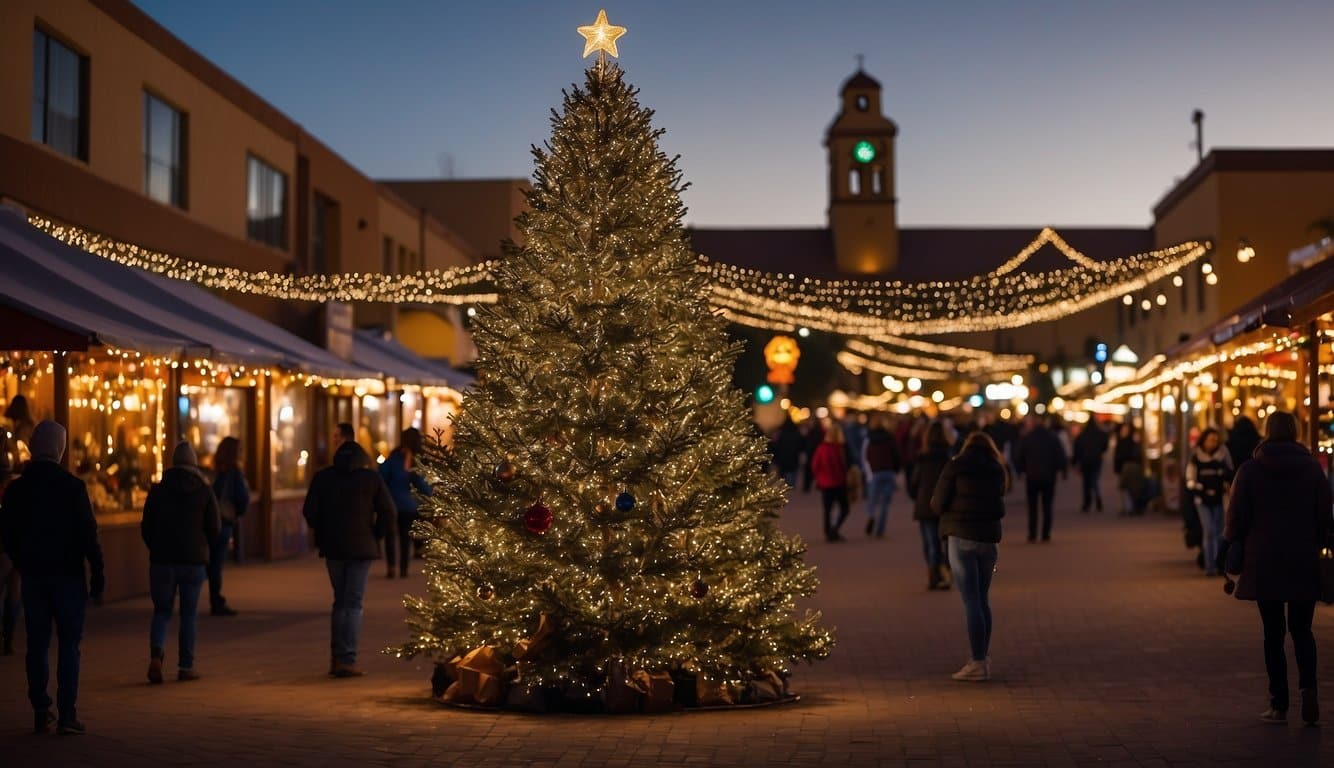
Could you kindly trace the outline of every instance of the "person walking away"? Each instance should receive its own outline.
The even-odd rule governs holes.
[[[998,556],[998,547],[1002,533],[1001,521],[1005,513],[1004,500],[1010,481],[1004,459],[992,440],[983,432],[975,432],[965,443],[960,453],[946,464],[932,493],[931,508],[940,518],[940,534],[948,538],[948,555],[955,583],[963,602],[971,656],[967,663],[952,676],[955,680],[978,682],[989,680],[991,672],[989,650],[993,624],[989,598],[989,591]]]
[[[1104,456],[1110,442],[1106,432],[1094,421],[1089,420],[1074,441],[1072,449],[1072,460],[1080,472],[1082,480],[1082,502],[1081,511],[1087,514],[1094,505],[1099,513],[1104,509],[1100,491],[1101,473]]]
[[[1234,474],[1233,462],[1227,448],[1222,445],[1221,435],[1217,429],[1210,427],[1201,433],[1186,469],[1186,486],[1193,496],[1201,527],[1201,545],[1206,577],[1217,576],[1217,558],[1223,535],[1224,502]]]
[[[238,612],[228,604],[222,592],[224,566],[230,543],[239,529],[240,521],[250,504],[250,492],[241,463],[240,441],[230,435],[220,442],[214,457],[215,476],[211,490],[216,497],[221,522],[220,535],[211,542],[207,573],[209,586],[210,613],[214,616],[234,616]]]
[[[1254,422],[1247,416],[1239,416],[1234,420],[1232,428],[1228,432],[1226,445],[1235,467],[1239,468],[1243,463],[1251,458],[1256,448],[1262,440]]]
[[[884,414],[874,414],[860,453],[863,464],[863,470],[869,484],[867,510],[866,535],[883,538],[893,494],[897,488],[897,475],[902,465],[895,437],[888,429],[888,417]]]
[[[380,557],[379,541],[391,533],[395,509],[388,490],[378,473],[371,468],[368,454],[355,442],[345,442],[336,449],[332,465],[319,471],[313,478],[303,506],[303,516],[313,532],[320,555],[325,560],[334,596],[331,619],[331,658],[329,674],[335,677],[353,677],[365,674],[356,664],[363,600],[371,564]]]
[[[927,590],[940,590],[949,589],[950,581],[941,544],[940,515],[932,509],[932,497],[942,472],[950,459],[950,444],[944,426],[939,422],[933,422],[925,435],[926,443],[923,447],[908,479],[907,490],[914,503],[913,517],[918,524],[922,541],[923,555],[928,571]]]
[[[389,491],[396,510],[396,532],[398,560],[398,576],[405,579],[408,575],[408,565],[413,544],[411,527],[418,517],[418,502],[413,493],[414,489],[424,495],[431,495],[433,489],[413,468],[415,459],[422,449],[422,434],[415,428],[408,428],[401,433],[400,444],[380,466],[379,472]],[[392,533],[384,540],[388,571],[387,578],[394,578],[395,537]]]
[[[48,732],[53,719],[48,693],[49,667],[48,655],[54,623],[58,647],[57,678],[57,732],[69,735],[85,734],[85,727],[77,718],[77,699],[80,667],[80,645],[88,599],[100,600],[105,588],[104,564],[91,504],[84,482],[59,465],[66,446],[66,428],[47,419],[34,426],[29,443],[31,459],[20,476],[9,484],[0,503],[0,538],[22,577],[22,596],[27,643],[26,666],[29,699],[34,712],[34,733]]]
[[[1028,539],[1029,543],[1037,541],[1039,505],[1042,514],[1041,539],[1044,543],[1050,541],[1053,518],[1053,508],[1055,485],[1058,474],[1063,475],[1067,473],[1067,454],[1056,435],[1040,420],[1032,418],[1028,432],[1017,442],[1014,461],[1016,473],[1026,477],[1026,495],[1028,515]]]
[[[1134,425],[1126,421],[1119,428],[1117,442],[1113,455],[1113,469],[1118,478],[1118,485],[1121,491],[1122,503],[1122,515],[1133,515],[1137,513],[1144,488],[1143,465],[1143,454],[1141,446],[1135,435]]]
[[[1330,485],[1319,463],[1298,440],[1297,419],[1289,412],[1275,411],[1267,417],[1265,437],[1250,460],[1242,463],[1236,475],[1226,519],[1225,538],[1230,547],[1242,547],[1241,568],[1234,595],[1240,600],[1256,600],[1263,625],[1265,665],[1269,680],[1270,703],[1260,718],[1268,722],[1284,723],[1290,703],[1284,637],[1290,633],[1298,669],[1302,720],[1311,726],[1318,722],[1316,644],[1312,628],[1315,603],[1319,596],[1319,551],[1328,541],[1332,527]]]
[[[17,569],[5,550],[3,540],[0,540],[0,653],[6,656],[14,655],[13,640],[18,618],[21,612],[20,581]],[[0,434],[0,499],[8,484],[13,478],[12,465],[7,440]],[[4,513],[0,507],[0,517]]]
[[[774,464],[779,474],[787,483],[790,488],[795,489],[801,462],[802,453],[805,445],[805,441],[798,427],[789,415],[785,418],[776,435],[772,445]]]
[[[166,639],[174,604],[179,596],[178,681],[195,681],[200,677],[193,664],[197,632],[197,614],[200,595],[215,544],[222,534],[219,501],[199,468],[196,454],[189,442],[181,441],[174,450],[171,467],[164,472],[160,482],[152,486],[145,501],[140,533],[149,551],[149,579],[153,613],[150,629],[150,663],[147,675],[152,684],[162,684]]]
[[[814,482],[814,470],[813,465],[814,455],[825,438],[825,428],[818,418],[807,421],[808,427],[805,434],[805,469],[803,479],[803,493],[809,493]]]
[[[841,527],[849,513],[846,454],[844,444],[844,434],[836,423],[824,430],[824,441],[816,448],[811,463],[815,486],[821,491],[825,535],[828,542],[842,541]],[[832,518],[832,510],[836,504],[839,510],[837,518]]]

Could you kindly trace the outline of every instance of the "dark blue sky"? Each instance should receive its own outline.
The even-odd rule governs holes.
[[[1334,2],[1209,0],[854,2],[636,0],[606,5],[611,23],[626,26],[620,61],[663,127],[665,150],[682,155],[691,222],[710,225],[809,226],[824,223],[826,180],[822,135],[837,108],[837,86],[855,69],[854,54],[865,53],[867,70],[884,84],[886,111],[899,124],[897,189],[901,222],[910,225],[1017,225],[1146,224],[1152,204],[1193,165],[1191,110],[1206,110],[1206,146],[1334,146]],[[560,104],[560,89],[583,78],[582,41],[574,27],[593,22],[597,2],[270,0],[137,0],[150,15],[374,177],[438,177],[447,154],[457,177],[527,176],[532,168],[528,147],[547,137],[547,110]]]

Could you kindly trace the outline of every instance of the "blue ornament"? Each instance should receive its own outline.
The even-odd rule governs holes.
[[[636,504],[636,500],[634,496],[628,492],[622,492],[616,497],[615,504],[618,511],[623,512],[627,512],[632,511]]]

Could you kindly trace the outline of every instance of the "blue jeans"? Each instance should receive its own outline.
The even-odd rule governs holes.
[[[151,564],[150,569],[150,593],[154,609],[150,630],[150,650],[158,654],[164,650],[174,603],[179,592],[180,612],[178,667],[186,670],[193,669],[195,644],[197,635],[197,616],[200,594],[206,577],[205,566],[184,564],[177,565]]]
[[[88,597],[87,587],[82,575],[73,577],[58,577],[50,580],[31,575],[23,578],[22,591],[27,639],[26,669],[28,681],[28,696],[34,711],[46,711],[52,705],[47,690],[49,678],[49,652],[54,624],[58,642],[57,682],[57,707],[60,722],[69,722],[76,719],[76,705],[80,668],[80,646]]]
[[[218,536],[210,546],[210,557],[208,565],[207,574],[209,585],[209,593],[210,609],[216,611],[226,606],[226,600],[222,593],[222,573],[230,542],[234,532],[234,525],[230,523],[223,523]]]
[[[1215,575],[1217,570],[1215,564],[1222,540],[1224,511],[1222,504],[1197,503],[1197,510],[1201,525],[1201,539],[1205,570],[1208,575]]]
[[[1102,464],[1101,461],[1079,465],[1082,478],[1082,511],[1088,511],[1095,503],[1098,509],[1102,509],[1102,501],[1100,493],[1100,481]]]
[[[331,655],[334,661],[350,665],[355,664],[363,611],[363,601],[372,560],[345,560],[327,559],[326,564],[334,594],[331,624]]]
[[[948,547],[948,555],[956,588],[962,597],[971,652],[973,661],[987,660],[992,628],[992,617],[989,602],[989,589],[998,557],[998,545],[950,536]]]
[[[919,529],[922,540],[924,560],[928,566],[934,570],[938,569],[942,561],[939,532],[939,518],[931,517],[919,521]]]
[[[781,475],[790,488],[795,489],[798,481],[798,469],[793,469],[781,471]]]
[[[876,520],[874,531],[877,536],[883,535],[888,516],[890,503],[897,486],[896,473],[890,470],[872,472],[870,477],[867,510],[867,515]]]

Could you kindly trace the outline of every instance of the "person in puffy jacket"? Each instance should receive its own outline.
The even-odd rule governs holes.
[[[982,432],[975,432],[968,438],[959,454],[946,465],[940,476],[932,496],[931,507],[940,517],[940,534],[948,538],[948,554],[954,581],[963,601],[971,656],[967,663],[952,676],[957,680],[978,682],[990,679],[989,645],[992,633],[992,617],[989,601],[989,589],[997,560],[1002,531],[1001,521],[1005,513],[1004,498],[1009,489],[1010,477],[1004,458],[989,436]]]
[[[1224,502],[1234,474],[1234,466],[1227,448],[1223,446],[1220,433],[1217,429],[1211,427],[1204,430],[1198,438],[1196,447],[1186,467],[1186,487],[1193,497],[1201,527],[1201,545],[1206,577],[1217,576],[1217,559],[1223,536]]]
[[[319,471],[313,478],[303,506],[303,516],[313,532],[321,557],[325,559],[334,595],[331,626],[331,660],[329,674],[335,677],[354,677],[365,674],[356,664],[363,600],[371,564],[380,558],[380,541],[392,531],[395,508],[388,490],[379,474],[372,468],[366,452],[356,442],[345,442],[335,452],[332,465]]]
[[[222,533],[218,503],[208,482],[200,471],[195,452],[188,442],[182,441],[175,448],[171,467],[164,472],[161,480],[150,489],[145,503],[141,525],[141,536],[150,553],[149,584],[154,611],[150,629],[150,662],[147,679],[154,684],[162,684],[165,643],[173,609],[179,595],[180,621],[178,644],[178,681],[198,680],[199,675],[194,668],[194,655],[197,633],[197,610],[212,547]]]
[[[397,543],[398,565],[398,576],[405,579],[408,575],[408,565],[413,545],[411,527],[418,517],[418,502],[414,492],[429,496],[433,489],[413,468],[416,457],[421,453],[423,440],[421,433],[415,427],[402,431],[400,444],[380,466],[379,472],[388,489],[396,509],[396,536],[392,533],[385,538],[385,551],[387,563],[387,578],[394,578],[395,543]]]
[[[815,450],[810,462],[815,485],[821,492],[825,535],[828,542],[842,541],[840,529],[849,513],[849,503],[847,485],[847,465],[843,430],[836,424],[824,430],[824,439]],[[837,518],[831,517],[835,504],[840,509]]]
[[[908,493],[914,501],[913,517],[918,523],[922,542],[924,559],[928,570],[928,590],[949,589],[950,582],[949,573],[941,547],[940,515],[932,509],[931,500],[940,476],[950,459],[951,444],[944,425],[938,421],[932,423],[925,436],[926,444],[918,453],[917,460],[908,479]]]
[[[1230,547],[1241,547],[1240,558],[1226,557],[1229,567],[1241,560],[1241,567],[1235,590],[1235,598],[1256,601],[1263,624],[1265,664],[1269,680],[1270,703],[1260,719],[1283,724],[1290,703],[1284,637],[1290,633],[1299,674],[1302,719],[1309,724],[1318,723],[1317,672],[1317,647],[1312,628],[1316,600],[1320,597],[1319,561],[1321,548],[1328,545],[1333,524],[1330,482],[1316,458],[1298,441],[1297,419],[1290,413],[1278,411],[1268,415],[1265,438],[1249,461],[1243,462],[1237,472],[1227,513],[1225,537]]]

